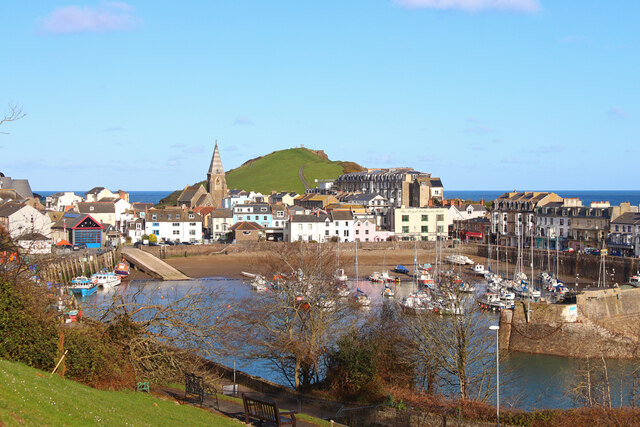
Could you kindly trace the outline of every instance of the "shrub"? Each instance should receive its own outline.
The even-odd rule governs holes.
[[[15,282],[0,277],[0,357],[20,362],[39,369],[48,370],[53,368],[57,354],[57,343],[58,335],[54,315],[45,311],[48,303],[46,294],[29,282]]]

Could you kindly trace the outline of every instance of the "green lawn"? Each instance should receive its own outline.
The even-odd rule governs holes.
[[[138,393],[131,391],[100,391],[69,380],[65,380],[55,376],[50,378],[49,374],[18,363],[0,360],[0,425],[82,425],[96,424],[111,425],[153,426],[170,425],[199,426],[197,425],[236,426],[240,425],[237,421],[207,412],[199,408],[159,399],[144,393]]]
[[[333,179],[343,173],[343,168],[339,163],[323,159],[308,149],[302,148],[293,148],[274,152],[249,164],[240,167],[227,173],[226,177],[228,189],[240,189],[258,191],[268,195],[272,190],[279,191],[295,191],[302,194],[304,190],[303,182],[299,179],[299,169],[304,165],[303,175],[311,187],[315,186],[314,179]]]

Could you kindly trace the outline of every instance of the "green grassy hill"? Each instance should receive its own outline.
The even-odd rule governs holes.
[[[299,176],[300,169],[305,180],[310,187],[316,187],[315,179],[335,179],[341,174],[365,170],[361,166],[353,162],[332,161],[321,151],[316,151],[305,148],[293,148],[273,152],[267,155],[250,160],[239,167],[226,173],[227,187],[231,189],[238,189],[261,192],[269,195],[272,190],[279,191],[294,191],[300,193],[304,193],[305,187]],[[160,201],[159,205],[174,206],[182,189],[180,189]]]
[[[333,179],[342,174],[344,169],[340,162],[330,161],[326,156],[305,148],[294,148],[274,152],[266,156],[251,160],[239,167],[228,172],[226,176],[228,189],[243,189],[249,191],[258,191],[268,195],[272,190],[279,191],[295,191],[299,193],[304,192],[305,188],[299,176],[299,171],[303,167],[303,176],[310,187],[315,187],[315,179]]]
[[[240,425],[234,420],[223,417],[189,405],[178,405],[173,402],[161,400],[145,393],[138,393],[131,391],[101,391],[54,375],[51,379],[48,373],[17,363],[0,359],[0,425],[88,425],[92,424],[115,425],[135,425],[234,426]]]

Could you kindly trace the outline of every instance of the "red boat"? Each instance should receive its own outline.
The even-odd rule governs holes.
[[[130,268],[128,264],[126,263],[124,259],[115,267],[114,273],[118,276],[122,278],[126,278],[130,273]]]

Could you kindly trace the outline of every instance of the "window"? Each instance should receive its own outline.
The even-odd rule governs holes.
[[[266,221],[267,220],[267,216],[264,216],[263,219],[264,220]]]
[[[407,226],[403,226],[402,229],[402,233],[409,233],[409,227]]]
[[[360,230],[356,229],[355,232],[356,235],[359,235],[360,234]]]
[[[421,240],[424,241],[428,241],[428,236],[421,236]]]
[[[159,226],[159,223],[155,222],[157,223],[153,223],[152,226],[157,227]]]
[[[194,235],[196,234],[195,230],[190,230],[189,233],[189,235]]]
[[[422,226],[421,228],[421,232],[424,233],[428,233],[428,226]]]
[[[339,223],[337,220],[335,223],[336,228],[337,227],[339,227]]]
[[[178,223],[172,223],[172,226],[177,227],[181,224]]]
[[[422,215],[421,218],[422,222],[427,222],[428,220],[428,215]]]
[[[194,219],[195,217],[195,215],[193,214],[189,214],[189,219]]]
[[[325,236],[328,236],[329,234],[329,230],[325,230]]]
[[[402,222],[408,222],[409,220],[409,215],[402,215]]]
[[[564,220],[562,219],[559,220],[561,226],[564,225]]]
[[[443,226],[438,226],[437,228],[437,232],[440,233],[444,232],[443,231]]]
[[[180,218],[180,214],[176,214],[176,220],[179,220]]]
[[[243,216],[238,216],[238,221],[243,221]]]
[[[168,220],[171,220],[172,219],[172,215],[170,214],[168,214],[167,217]]]
[[[367,228],[365,231],[365,235],[368,235],[369,234],[369,230]]]
[[[437,221],[444,221],[444,216],[443,214],[439,214],[438,216],[437,214]]]
[[[180,233],[180,231],[178,230],[173,230],[173,235],[179,235]]]
[[[152,220],[157,220],[157,215],[153,214],[152,216]]]

